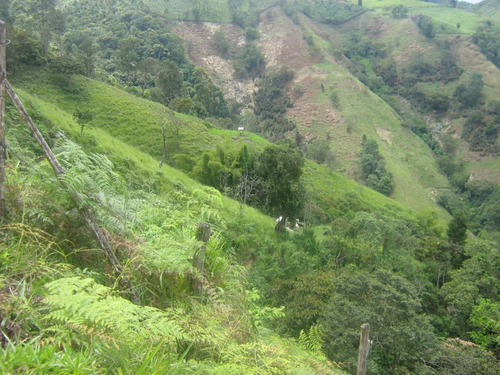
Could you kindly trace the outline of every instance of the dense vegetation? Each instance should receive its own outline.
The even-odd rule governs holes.
[[[7,105],[8,180],[7,195],[9,214],[1,224],[0,285],[1,373],[256,374],[339,374],[355,371],[360,325],[370,321],[372,345],[368,365],[370,374],[499,374],[499,322],[500,257],[496,232],[500,224],[500,191],[496,183],[467,178],[453,138],[435,134],[422,119],[427,113],[437,117],[454,114],[464,119],[461,137],[474,149],[496,154],[497,105],[486,98],[482,74],[463,74],[453,50],[435,35],[420,36],[436,46],[437,55],[415,54],[402,67],[384,44],[357,33],[345,36],[343,48],[352,72],[396,109],[404,122],[432,148],[453,188],[437,198],[453,216],[448,224],[441,221],[436,211],[424,209],[417,213],[304,157],[301,148],[318,163],[328,163],[332,151],[324,140],[316,137],[307,146],[286,115],[292,104],[290,85],[295,72],[284,66],[268,70],[255,41],[259,39],[255,10],[267,4],[242,1],[188,3],[172,1],[171,10],[194,20],[229,17],[246,31],[246,45],[234,56],[220,34],[216,49],[241,67],[240,76],[259,79],[253,97],[254,111],[240,116],[205,71],[189,62],[178,37],[169,31],[167,17],[147,8],[158,2],[66,2],[57,10],[54,2],[32,0],[1,9],[9,22],[8,75],[67,173],[56,178],[11,105]],[[395,184],[375,140],[364,137],[358,157],[365,185],[388,195]],[[332,25],[363,13],[357,4],[315,2],[308,11],[310,16]],[[85,212],[90,212],[105,232],[122,267],[118,275],[87,229]],[[275,145],[251,133],[225,130],[246,120],[252,123],[252,130],[285,144]],[[196,235],[200,221],[211,224],[212,234],[206,246]],[[294,18],[307,2],[284,2],[281,6]],[[47,25],[44,17],[65,19],[59,35]],[[424,17],[413,20],[424,35],[431,20]],[[339,108],[337,91],[324,89],[330,103]],[[437,82],[454,83],[453,90],[431,90]],[[193,261],[205,250],[204,268],[200,271]],[[388,17],[405,20],[405,11],[400,9]],[[416,109],[410,113],[401,105],[400,96]],[[221,14],[212,13],[214,3],[221,5]]]

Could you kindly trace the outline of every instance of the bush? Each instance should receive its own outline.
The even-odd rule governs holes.
[[[408,8],[402,5],[397,5],[392,8],[392,16],[395,18],[406,18],[408,15]]]
[[[222,57],[227,57],[229,54],[230,45],[228,40],[223,32],[219,30],[214,34],[213,39],[214,46],[215,48]]]
[[[435,32],[433,23],[431,18],[420,14],[416,18],[417,25],[420,31],[425,37],[430,39],[435,37]]]
[[[252,27],[247,27],[245,30],[245,38],[247,42],[250,42],[259,39],[260,35],[259,31],[256,28]]]

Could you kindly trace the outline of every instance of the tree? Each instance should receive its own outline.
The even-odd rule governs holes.
[[[9,21],[10,17],[10,11],[11,1],[13,0],[5,0],[0,3],[0,19],[4,20],[5,21]]]
[[[63,48],[63,36],[67,29],[66,28],[66,23],[64,14],[59,10],[55,10],[53,14],[52,21],[52,29],[56,35],[57,37],[57,41],[59,49],[59,53],[61,57],[64,53]]]
[[[310,157],[318,163],[322,164],[326,162],[330,153],[331,153],[330,148],[330,142],[327,140],[313,140],[309,145],[307,151],[308,156]]]
[[[392,14],[393,18],[406,18],[408,15],[408,8],[403,5],[397,5],[392,8]]]
[[[193,99],[193,101],[202,104],[207,115],[218,117],[226,117],[228,114],[228,108],[223,93],[211,80],[206,72],[201,68],[196,68],[191,77],[194,84],[195,92]]]
[[[375,374],[387,374],[418,373],[418,366],[429,360],[433,351],[438,345],[428,318],[420,314],[420,299],[415,288],[404,278],[386,270],[378,270],[374,272],[358,271],[345,271],[334,279],[334,292],[319,321],[324,328],[325,340],[329,345],[324,348],[327,356],[333,360],[340,361],[348,371],[355,372],[355,368],[359,338],[359,327],[364,323],[369,323],[371,327],[370,335],[373,343],[369,358],[369,365]]]
[[[167,104],[174,98],[179,96],[184,81],[184,77],[182,73],[175,62],[167,60],[162,63],[156,81],[156,85],[160,90],[164,99],[164,103]]]
[[[494,302],[488,299],[481,299],[478,305],[474,309],[470,317],[470,323],[475,329],[471,334],[473,340],[487,350],[491,350],[495,353],[497,357],[500,357],[500,302]]]
[[[500,255],[497,248],[490,243],[477,239],[470,239],[465,246],[465,254],[467,258],[463,263],[460,269],[453,271],[450,276],[452,278],[442,286],[440,294],[444,300],[445,306],[449,317],[451,321],[449,327],[450,333],[466,339],[469,338],[470,332],[474,331],[470,319],[472,313],[482,298],[497,301],[500,288]]]
[[[52,22],[55,12],[55,8],[56,0],[32,0],[30,6],[30,14],[33,15],[33,26],[40,36],[41,41],[43,46],[43,50],[44,54],[48,54],[50,38],[52,33]]]
[[[267,208],[271,215],[293,218],[299,217],[302,213],[304,205],[304,190],[300,178],[302,174],[302,168],[304,164],[304,159],[300,151],[290,148],[284,148],[273,146],[268,146],[264,150],[259,158],[257,171],[264,182],[263,201],[263,206]]]
[[[79,108],[75,108],[73,115],[74,120],[79,124],[81,129],[80,132],[80,137],[84,136],[83,135],[84,129],[92,120],[94,116],[94,115],[91,111],[87,110],[80,110]]]
[[[230,45],[228,40],[223,32],[219,30],[214,34],[213,38],[213,42],[216,49],[222,57],[226,58],[229,54]]]
[[[481,73],[476,72],[471,74],[467,83],[458,85],[454,93],[454,96],[461,105],[466,108],[474,107],[479,104],[482,98],[482,91],[484,84]]]
[[[417,21],[417,25],[421,32],[425,37],[430,39],[435,37],[435,32],[433,23],[431,18],[420,14],[416,19]]]
[[[127,74],[127,83],[130,83],[132,78],[132,73],[137,69],[137,65],[140,60],[139,48],[141,41],[140,39],[132,36],[127,37],[127,38],[120,40],[117,53],[118,65],[122,71]]]
[[[141,87],[142,92],[142,96],[144,97],[145,89],[152,86],[155,82],[155,77],[157,76],[160,64],[158,60],[153,58],[149,57],[141,61],[138,65],[138,70],[139,72],[138,77],[139,83]]]
[[[463,213],[456,213],[453,217],[448,226],[447,233],[449,241],[452,243],[464,246],[467,239],[467,224],[465,216]]]
[[[364,140],[363,143],[361,153],[361,166],[364,180],[367,186],[383,194],[388,195],[391,193],[394,183],[392,174],[386,170],[384,160],[378,150],[378,145],[375,140]]]
[[[95,56],[96,48],[94,44],[93,40],[89,35],[85,35],[81,41],[81,42],[78,46],[78,52],[77,54],[79,59],[85,67],[85,75],[89,77],[91,76],[94,70],[95,64]]]
[[[257,76],[264,71],[265,65],[265,60],[264,56],[259,48],[255,44],[251,43],[246,43],[243,47],[240,58],[238,62],[240,66],[237,66],[236,70],[240,76],[244,77],[246,76],[253,77]]]

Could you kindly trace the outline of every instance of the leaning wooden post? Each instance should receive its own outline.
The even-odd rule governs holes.
[[[97,220],[89,208],[82,207],[80,198],[75,193],[70,195],[77,206],[84,219],[87,226],[99,246],[104,252],[114,269],[122,284],[126,287],[131,288],[129,279],[123,273],[123,268],[113,250],[106,232],[99,226]],[[21,117],[23,118],[30,129],[34,137],[40,145],[45,156],[49,162],[54,172],[59,179],[60,183],[66,188],[68,188],[61,177],[66,173],[63,167],[62,167],[41,133],[30,117],[21,101],[8,81],[5,79],[6,90],[8,94],[18,111]],[[139,303],[138,297],[132,291],[133,302]]]
[[[7,215],[7,211],[5,197],[5,166],[7,154],[5,138],[5,93],[6,71],[6,25],[4,21],[0,20],[0,220],[5,219]]]
[[[369,349],[370,349],[369,338],[370,324],[366,323],[361,326],[360,344],[358,358],[357,375],[365,375],[367,368],[367,360]]]
[[[199,276],[194,276],[192,280],[192,289],[195,294],[201,296],[203,291],[202,279],[206,249],[211,233],[211,229],[210,224],[206,223],[199,223],[197,231],[197,240],[202,242],[201,246],[195,253],[193,257],[193,267],[199,272]]]

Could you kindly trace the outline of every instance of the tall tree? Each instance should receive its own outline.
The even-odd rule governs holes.
[[[45,55],[49,49],[49,44],[52,33],[52,22],[55,15],[55,10],[56,0],[32,0],[31,7],[31,11],[33,15],[33,19],[36,30],[39,34],[43,47],[43,51]]]
[[[325,341],[330,344],[324,349],[329,357],[343,363],[345,368],[354,373],[359,341],[359,327],[364,323],[369,323],[371,327],[370,335],[374,341],[369,357],[370,367],[376,369],[373,373],[382,374],[420,373],[419,366],[429,360],[437,346],[437,341],[430,323],[426,317],[420,314],[420,299],[415,288],[404,278],[386,270],[379,270],[374,273],[365,271],[346,271],[334,280],[334,291],[320,321],[326,334]]]
[[[167,60],[162,63],[156,81],[156,85],[160,90],[164,99],[165,104],[167,104],[174,98],[179,96],[181,90],[184,77],[182,73],[175,62]]]
[[[304,189],[300,180],[304,163],[304,159],[300,151],[290,148],[284,148],[273,146],[269,146],[264,149],[259,159],[258,173],[264,182],[264,206],[268,208],[272,215],[292,218],[296,218],[302,214],[304,203]]]
[[[121,70],[127,74],[127,82],[130,83],[132,75],[135,71],[140,60],[139,48],[141,41],[140,39],[132,36],[126,38],[121,40],[119,44],[117,57],[119,66]]]

